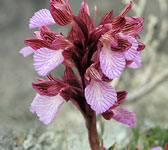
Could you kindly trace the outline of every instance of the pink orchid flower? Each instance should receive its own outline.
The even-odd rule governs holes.
[[[27,38],[24,43],[28,46],[20,50],[20,52],[25,58],[33,53],[33,64],[37,73],[41,76],[46,76],[49,80],[37,79],[37,83],[33,83],[33,88],[38,92],[30,107],[30,111],[37,114],[40,120],[45,124],[51,123],[57,115],[58,111],[65,102],[71,101],[82,113],[87,120],[88,112],[102,114],[103,117],[108,120],[112,118],[124,124],[134,127],[136,118],[133,112],[124,108],[116,108],[122,103],[126,97],[127,93],[126,91],[121,91],[117,92],[108,82],[110,82],[121,75],[125,67],[138,68],[141,66],[141,58],[140,56],[141,52],[145,47],[145,45],[137,40],[138,34],[143,28],[143,23],[144,19],[140,17],[132,17],[126,16],[132,6],[132,0],[130,3],[115,19],[113,16],[113,10],[104,15],[96,27],[95,24],[97,13],[97,8],[95,5],[95,17],[93,21],[91,21],[89,7],[86,1],[82,2],[80,10],[77,16],[73,14],[68,0],[50,0],[50,10],[44,9],[40,10],[34,14],[29,23],[29,28],[39,28],[39,31],[35,31],[34,34],[35,38]],[[72,27],[67,36],[52,31],[47,25],[53,25],[58,24],[62,26],[71,25]],[[66,69],[61,80],[57,79],[51,75],[51,71],[61,64],[65,64]],[[77,69],[78,75],[74,74],[73,67]]]

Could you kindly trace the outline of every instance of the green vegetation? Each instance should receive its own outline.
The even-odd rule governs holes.
[[[142,140],[144,144],[144,150],[148,150],[150,147],[159,146],[163,147],[163,149],[166,142],[167,144],[168,140],[168,129],[164,129],[158,126],[157,127],[151,128],[146,131],[142,136]]]
[[[132,130],[133,134],[133,138],[129,145],[129,150],[134,150],[139,147],[141,149],[145,150],[149,150],[153,147],[157,146],[161,146],[164,150],[164,146],[168,141],[168,129],[160,128],[162,127],[158,126],[148,129],[142,133],[140,132],[140,128],[138,125],[136,128]],[[126,148],[122,149],[125,150],[125,149]]]

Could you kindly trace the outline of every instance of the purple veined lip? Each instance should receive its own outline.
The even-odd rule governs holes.
[[[39,120],[43,122],[44,124],[48,124],[52,122],[57,115],[58,112],[61,107],[64,103],[64,100],[59,94],[55,96],[42,96],[38,94],[37,94],[32,103],[30,107],[30,111],[33,113],[36,113],[39,118]]]

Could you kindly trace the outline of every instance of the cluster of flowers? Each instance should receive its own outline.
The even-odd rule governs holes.
[[[37,38],[29,38],[25,40],[26,47],[19,52],[26,57],[31,54],[33,54],[34,65],[35,69],[40,76],[46,76],[48,80],[37,78],[37,82],[32,84],[34,88],[38,93],[32,103],[30,109],[31,113],[36,113],[41,121],[45,124],[48,124],[52,122],[56,116],[58,111],[65,101],[70,101],[82,112],[86,111],[85,107],[89,107],[98,114],[102,114],[103,117],[108,120],[112,118],[120,122],[128,125],[134,127],[136,118],[133,112],[124,108],[117,108],[125,99],[127,95],[127,91],[120,91],[116,92],[114,88],[108,83],[121,75],[125,67],[138,68],[141,66],[141,52],[145,47],[145,45],[136,39],[140,38],[138,34],[143,28],[143,23],[144,19],[141,17],[130,17],[126,16],[132,6],[132,0],[130,3],[117,17],[113,17],[113,10],[103,16],[96,27],[97,8],[95,5],[95,16],[93,22],[90,18],[90,14],[88,5],[86,1],[82,2],[79,14],[76,16],[72,13],[70,5],[68,0],[50,0],[50,10],[44,9],[37,11],[30,20],[29,29],[38,27],[40,31],[35,31],[33,35]],[[72,27],[67,36],[52,31],[47,25],[53,25],[58,24],[62,26],[71,25]],[[59,64],[63,64],[66,68],[61,80],[52,76],[50,72],[56,68]],[[77,68],[78,75],[75,74],[72,68]]]

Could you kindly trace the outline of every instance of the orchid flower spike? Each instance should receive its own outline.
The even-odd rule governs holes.
[[[132,111],[120,106],[127,96],[127,92],[125,90],[121,91],[116,91],[109,83],[122,74],[125,67],[128,67],[136,69],[140,67],[142,62],[141,55],[142,51],[145,47],[145,45],[138,41],[139,33],[143,28],[143,23],[144,19],[141,17],[136,17],[126,16],[131,9],[133,4],[131,1],[118,16],[114,18],[112,10],[103,16],[96,27],[97,6],[95,6],[95,16],[93,21],[90,17],[90,12],[89,7],[86,1],[82,2],[78,15],[74,15],[72,11],[68,0],[50,0],[50,10],[42,9],[35,13],[30,20],[29,25],[29,29],[36,28],[40,29],[33,33],[34,38],[28,38],[23,42],[28,46],[20,50],[20,53],[25,57],[33,54],[34,67],[38,75],[48,78],[45,80],[38,77],[36,82],[32,84],[37,93],[30,107],[30,111],[37,114],[40,120],[45,124],[49,124],[53,121],[62,105],[66,102],[71,101],[87,119],[88,112],[101,114],[107,120],[113,119],[134,128],[136,119],[135,115]],[[61,33],[56,33],[47,26],[56,24],[63,26],[70,25],[71,29],[66,36]],[[56,69],[61,64],[65,66],[65,72],[61,79],[54,78],[52,71]],[[77,72],[73,72],[75,68]]]

